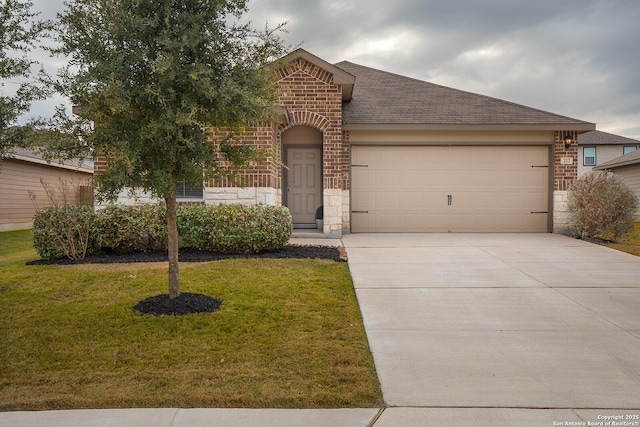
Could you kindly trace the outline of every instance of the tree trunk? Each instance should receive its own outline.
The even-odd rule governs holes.
[[[177,223],[176,212],[177,204],[175,190],[173,194],[165,199],[167,213],[166,216],[168,231],[168,249],[169,271],[169,295],[170,299],[176,298],[180,295],[179,278],[179,266],[178,257],[179,247]]]

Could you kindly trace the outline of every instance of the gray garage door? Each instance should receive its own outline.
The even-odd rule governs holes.
[[[549,160],[548,146],[485,146],[425,147],[353,146],[352,151],[352,175],[351,216],[352,232],[547,232]]]

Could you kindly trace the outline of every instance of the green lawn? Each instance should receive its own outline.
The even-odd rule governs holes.
[[[30,231],[0,233],[0,310],[3,315],[0,324],[0,410],[34,410],[78,408],[159,407],[271,407],[286,408],[375,407],[383,404],[380,390],[349,273],[347,264],[321,260],[234,260],[181,265],[182,291],[206,294],[222,300],[221,310],[211,314],[157,317],[140,315],[131,309],[136,303],[147,297],[167,292],[166,263],[152,264],[51,266],[26,266],[25,262],[38,258],[31,246]]]

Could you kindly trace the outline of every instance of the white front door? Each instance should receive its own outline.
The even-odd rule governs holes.
[[[288,168],[287,179],[287,205],[293,217],[293,222],[296,227],[308,228],[315,227],[315,214],[316,210],[322,203],[322,172],[321,174],[322,157],[321,148],[287,148],[287,164]]]

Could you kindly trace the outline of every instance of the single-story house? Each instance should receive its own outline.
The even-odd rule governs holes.
[[[247,132],[246,138],[272,154],[268,162],[247,172],[244,189],[227,182],[208,182],[196,197],[208,204],[235,202],[283,205],[290,209],[296,228],[311,227],[318,207],[323,206],[323,234],[328,237],[340,237],[343,233],[372,232],[552,232],[566,229],[566,193],[578,171],[578,139],[580,134],[596,129],[592,123],[347,62],[331,64],[300,48],[284,57],[278,74],[280,121]],[[96,170],[107,167],[105,162],[96,162]],[[193,192],[185,200],[194,200]]]
[[[578,175],[581,175],[592,170],[593,168],[601,165],[613,159],[632,152],[640,148],[640,141],[638,140],[600,131],[592,131],[579,135],[578,141]]]
[[[62,163],[54,162],[49,163],[36,153],[28,150],[16,149],[8,156],[0,160],[0,231],[27,229],[32,228],[32,223],[36,210],[52,204],[42,184],[41,180],[48,184],[55,192],[54,201],[58,204],[64,204],[60,188],[63,184],[67,186],[66,195],[68,204],[78,204],[83,197],[91,197],[92,189],[89,185],[93,174],[93,167],[91,163],[67,162]],[[30,193],[36,197],[32,200]]]
[[[618,157],[604,163],[602,163],[594,168],[596,170],[608,170],[622,177],[626,184],[635,192],[636,196],[640,201],[640,150],[634,150],[628,154]],[[637,220],[640,220],[640,206],[636,213]]]

